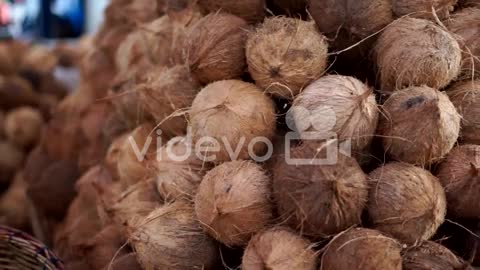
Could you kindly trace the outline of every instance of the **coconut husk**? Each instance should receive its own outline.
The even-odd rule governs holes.
[[[204,14],[213,13],[219,11],[229,13],[237,16],[244,19],[248,22],[253,23],[261,22],[265,16],[265,0],[253,0],[241,1],[229,0],[225,1],[207,0],[201,0],[197,2]]]
[[[37,94],[33,91],[31,84],[27,81],[20,77],[15,76],[11,77],[6,77],[0,76],[0,108],[7,110],[21,106],[34,106],[39,105],[39,98]]]
[[[26,53],[22,58],[20,65],[20,69],[25,71],[26,70],[39,74],[48,74],[52,73],[54,69],[57,65],[59,60],[56,55],[44,46],[37,45],[29,48]]]
[[[404,163],[396,162],[391,162],[375,170],[369,174],[370,188],[368,211],[370,222],[372,227],[393,236],[403,243],[410,244],[430,239],[444,221],[446,213],[446,203],[445,193],[438,179],[429,172],[421,168]]]
[[[434,242],[427,241],[415,246],[404,250],[402,255],[403,259],[403,269],[408,270],[474,270],[471,266],[453,253],[450,250],[443,246]]]
[[[302,18],[307,18],[307,0],[266,0],[267,8],[272,11],[274,15],[287,15],[291,17],[297,18],[301,17]]]
[[[397,17],[401,17],[407,15],[413,17],[434,20],[437,18],[443,19],[448,17],[451,11],[452,13],[457,2],[457,0],[436,1],[434,0],[417,0],[413,1],[405,0],[392,0],[392,7],[393,11]]]
[[[317,29],[314,22],[307,22],[297,19],[281,17],[267,18],[262,25],[249,35],[246,47],[246,53],[249,72],[257,84],[268,93],[281,98],[292,99],[305,87],[324,73],[327,67],[327,58],[328,45],[326,39]]]
[[[6,115],[5,122],[5,131],[7,139],[19,147],[23,149],[27,149],[36,144],[40,139],[44,122],[41,112],[31,107],[20,107],[11,111]]]
[[[34,183],[38,181],[44,170],[46,170],[54,161],[48,155],[42,146],[38,146],[30,152],[25,162],[23,170],[23,176],[25,180],[29,184]]]
[[[478,117],[480,114],[480,80],[472,81],[468,80],[454,84],[447,90],[447,94],[461,116],[462,118],[460,135],[460,139],[463,143],[476,144],[480,144],[480,120]]]
[[[16,175],[12,183],[7,191],[1,196],[0,201],[0,224],[22,230],[26,231],[30,230],[30,222],[28,208],[28,203],[26,194],[27,184],[23,178],[23,174],[20,170]]]
[[[9,142],[5,141],[0,141],[0,185],[4,186],[8,186],[12,179],[16,170],[20,169],[24,160],[25,155],[21,149]]]
[[[107,266],[102,270],[142,270],[142,269],[136,258],[136,257],[135,253],[131,253],[124,255],[115,259],[112,263],[112,264]]]

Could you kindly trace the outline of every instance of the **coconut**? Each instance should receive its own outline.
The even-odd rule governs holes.
[[[246,47],[246,53],[249,72],[255,81],[257,85],[264,89],[268,93],[280,98],[292,99],[305,87],[314,80],[319,78],[325,71],[327,67],[327,57],[328,45],[326,39],[317,29],[314,22],[307,22],[297,19],[281,17],[267,18],[262,25],[249,35]]]
[[[469,8],[463,9],[453,14],[450,19],[446,21],[447,28],[454,34],[462,48],[462,72],[461,77],[467,79],[475,77],[480,79],[480,1],[478,2],[478,8]]]
[[[159,150],[158,157],[152,166],[154,170],[152,173],[155,177],[157,182],[157,188],[162,198],[167,201],[172,201],[183,197],[193,199],[196,194],[201,181],[206,172],[210,169],[210,166],[197,156],[192,146],[185,139],[181,140],[173,140],[168,143]]]
[[[0,110],[0,139],[3,139],[5,135],[5,112]]]
[[[68,209],[68,207],[76,195],[75,186],[76,181],[80,175],[77,168],[76,164],[68,161],[57,161],[46,168],[36,181],[29,183],[27,192],[38,211],[45,215],[54,219],[61,220],[64,216]],[[52,198],[56,198],[53,201]]]
[[[205,14],[218,11],[230,13],[246,20],[247,22],[254,23],[262,21],[265,15],[265,0],[249,0],[245,1],[227,0],[220,1],[216,0],[201,0],[197,3]]]
[[[457,0],[446,0],[442,1],[432,0],[392,0],[392,7],[394,14],[398,17],[406,16],[407,15],[412,17],[428,19],[434,20],[436,18],[443,19],[448,17],[450,13],[454,10]]]
[[[273,12],[273,14],[277,15],[281,15],[283,14],[288,15],[291,17],[298,17],[300,16],[305,17],[305,16],[307,9],[307,1],[305,0],[266,0],[267,6],[267,8]]]
[[[463,145],[455,148],[448,154],[446,158],[441,164],[438,170],[437,175],[445,189],[448,203],[448,213],[453,216],[461,218],[477,218],[480,214],[480,199],[478,195],[480,191],[480,145]]]
[[[453,253],[450,250],[443,246],[434,242],[428,241],[407,249],[403,252],[403,269],[408,270],[444,270],[448,269],[453,270],[457,269],[468,270],[474,270],[471,266]]]
[[[38,45],[29,48],[26,53],[22,58],[20,65],[20,70],[28,70],[42,75],[52,73],[54,69],[57,66],[59,58],[51,51],[46,47]]]
[[[44,123],[43,117],[40,112],[33,108],[29,107],[20,107],[8,113],[5,120],[5,132],[7,137],[10,141],[18,146],[23,148],[27,148],[33,145],[40,140],[40,136],[42,131],[42,127]]]
[[[158,208],[151,212],[146,218],[138,220],[132,227],[129,227],[129,236],[130,242],[136,252],[138,261],[144,269],[176,269],[180,270],[201,269],[212,269],[216,263],[217,259],[218,248],[212,239],[202,232],[202,227],[196,219],[193,206],[186,202],[178,201]]]
[[[392,91],[410,86],[415,86],[426,85],[433,88],[440,89],[446,86],[459,75],[461,68],[461,50],[459,44],[451,34],[431,21],[407,17],[398,19],[386,28],[384,32],[380,35],[375,48],[375,55],[379,76],[382,91]]]
[[[112,263],[106,266],[103,270],[143,270],[138,262],[136,258],[135,253],[130,253],[125,255],[115,258]]]
[[[363,228],[358,228],[349,230],[338,235],[327,245],[321,259],[320,270],[346,270],[344,269],[359,270],[363,269],[380,270],[388,269],[395,270],[402,270],[402,264],[401,251],[402,245],[395,240],[384,235],[377,231]]]
[[[107,52],[99,48],[93,48],[88,50],[83,58],[79,68],[80,68],[80,72],[81,78],[88,78],[88,82],[81,80],[79,87],[86,87],[91,88],[91,93],[94,98],[103,98],[106,96],[107,92],[110,87],[112,82],[115,77],[116,71],[114,60],[110,58]]]
[[[409,164],[397,162],[392,162],[378,168],[369,174],[370,184],[370,190],[368,208],[368,213],[372,227],[393,236],[402,242],[408,244],[413,244],[419,241],[427,240],[434,235],[440,225],[444,222],[446,211],[446,202],[445,193],[438,179],[429,172],[421,168]]]
[[[201,84],[205,84],[216,81],[237,78],[243,75],[246,64],[245,57],[245,46],[247,34],[247,23],[242,19],[233,15],[221,13],[212,13],[201,19],[190,28],[187,35],[188,39],[185,52],[186,62],[189,66],[193,74]]]
[[[480,9],[480,1],[478,0],[458,0],[458,5],[463,8],[466,7],[479,7]]]
[[[4,193],[0,199],[0,224],[8,226],[22,230],[28,230],[30,226],[29,206],[27,197],[26,192],[27,185],[23,177],[22,172],[18,172],[8,190]]]
[[[247,270],[276,269],[274,270],[312,270],[317,269],[316,259],[316,255],[312,247],[313,246],[309,241],[282,227],[276,227],[257,234],[252,239],[249,243],[244,253],[242,260],[242,269]]]
[[[2,42],[0,46],[0,74],[5,75],[10,75],[14,74],[17,70],[17,67],[15,63],[15,60],[11,53],[10,48],[7,43],[3,42]]]
[[[271,221],[273,214],[273,206],[271,200],[271,181],[262,168],[258,165],[250,161],[231,161],[218,166],[207,173],[201,183],[195,199],[195,211],[198,218],[208,233],[219,241],[228,246],[245,246],[254,234],[266,228]]]
[[[302,137],[307,137],[314,132],[319,133],[317,138],[322,140],[329,139],[334,135],[338,136],[338,140],[352,140],[351,145],[354,152],[361,151],[369,146],[376,131],[379,116],[379,112],[373,91],[369,87],[358,80],[352,77],[336,75],[330,75],[321,78],[310,85],[294,100],[293,106],[290,112],[293,117],[296,129]]]
[[[139,101],[144,104],[146,108],[159,124],[159,129],[172,136],[185,134],[187,125],[187,121],[185,116],[181,114],[182,110],[190,107],[197,93],[201,87],[199,83],[191,76],[190,72],[186,66],[177,66],[165,70],[160,73],[151,73],[147,75],[149,78],[145,84],[140,85],[137,89],[139,96]]]
[[[44,170],[50,166],[54,161],[49,157],[45,151],[41,146],[38,146],[30,152],[25,162],[23,170],[23,176],[26,182],[30,184],[38,181],[39,176],[41,176]]]
[[[336,38],[340,29],[344,29],[349,34],[351,41],[355,42],[366,38],[380,30],[390,23],[394,20],[391,4],[390,0],[350,0],[342,2],[331,0],[325,0],[319,1],[309,0],[309,11],[319,28],[321,32],[332,38]]]
[[[128,133],[121,135],[114,139],[110,145],[107,151],[104,162],[109,171],[115,179],[119,178],[118,170],[117,168],[118,164],[119,156],[122,151],[123,146],[127,139],[128,139],[129,133]]]
[[[23,78],[15,76],[11,77],[6,77],[0,76],[0,107],[7,110],[16,108],[22,106],[35,106],[39,104],[39,97],[34,91],[31,84]]]
[[[270,140],[274,136],[276,121],[274,102],[262,93],[255,85],[237,80],[227,80],[213,83],[204,88],[195,98],[189,115],[192,135],[196,150],[202,150],[206,161],[211,162],[220,162],[238,159],[250,159],[266,153],[268,146],[264,139]]]
[[[479,119],[480,111],[480,79],[475,81],[467,81],[459,82],[453,85],[448,89],[447,93],[450,99],[462,117],[460,139],[463,143],[480,144],[480,117]]]
[[[395,93],[387,100],[383,106],[384,112],[384,117],[380,119],[378,133],[382,136],[383,146],[387,153],[396,160],[424,166],[428,165],[444,157],[453,147],[459,136],[461,118],[454,106],[446,94],[431,88],[423,86],[424,87],[412,87]],[[421,127],[417,124],[421,122]]]
[[[146,23],[154,20],[162,15],[159,11],[162,9],[158,6],[164,1],[152,0],[136,0],[131,2],[123,7],[125,8],[122,10],[128,19],[132,24]]]
[[[339,153],[332,156],[327,147],[319,147],[315,144],[304,143],[303,145],[291,148],[287,158],[286,154],[283,159],[279,159],[273,170],[273,186],[274,198],[277,204],[279,214],[290,226],[305,235],[316,238],[329,236],[340,232],[350,227],[361,223],[361,216],[367,201],[368,193],[367,177],[354,159]]]
[[[16,170],[21,168],[24,158],[24,153],[14,145],[8,142],[4,141],[0,141],[0,181],[1,185],[10,183],[11,178]]]

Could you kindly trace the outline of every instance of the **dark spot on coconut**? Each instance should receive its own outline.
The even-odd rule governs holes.
[[[225,192],[228,193],[231,191],[232,187],[231,183],[230,185],[229,183],[225,189]]]
[[[411,98],[404,103],[404,107],[406,107],[406,109],[410,109],[424,103],[426,100],[427,99],[423,96],[417,96],[412,98]]]
[[[280,77],[280,67],[272,67],[270,70],[270,74],[272,78],[275,78]]]

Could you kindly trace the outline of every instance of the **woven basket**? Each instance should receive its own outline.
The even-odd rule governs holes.
[[[0,226],[0,269],[5,270],[15,269],[16,270],[28,270],[32,269],[37,270],[64,270],[63,264],[47,247],[32,237],[25,233],[17,230],[2,226]]]

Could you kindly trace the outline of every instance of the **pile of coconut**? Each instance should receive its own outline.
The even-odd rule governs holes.
[[[294,269],[344,270],[349,269],[470,269],[480,263],[480,136],[480,12],[478,1],[331,0],[259,0],[237,1],[112,0],[105,11],[105,21],[80,59],[81,80],[77,90],[58,105],[47,124],[39,145],[28,157],[23,173],[32,210],[34,234],[54,248],[69,269]]]

